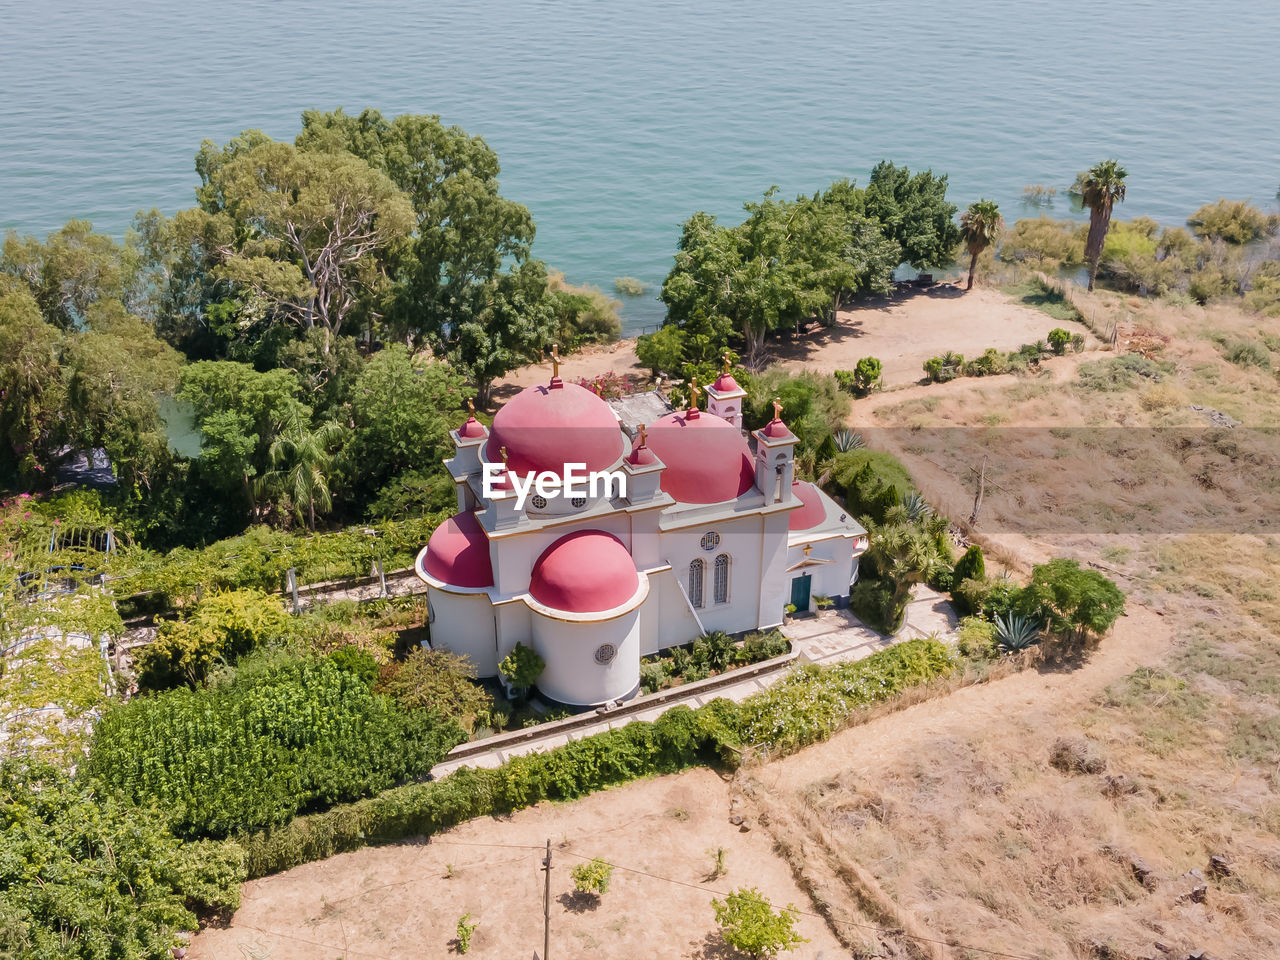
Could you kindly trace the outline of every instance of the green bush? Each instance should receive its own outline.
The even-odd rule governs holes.
[[[1014,581],[1006,577],[994,578],[968,578],[960,581],[953,589],[953,599],[959,612],[967,614],[975,614],[990,618],[1006,614],[1016,606],[1020,597],[1020,588]]]
[[[792,950],[799,944],[808,941],[793,930],[800,917],[792,905],[776,912],[770,903],[757,888],[740,888],[727,895],[725,900],[713,899],[712,904],[723,940],[736,950],[755,958],[775,957],[779,952]]]
[[[1033,567],[1031,583],[1019,595],[1014,606],[1022,615],[1042,623],[1049,632],[1079,642],[1098,637],[1105,633],[1124,612],[1126,596],[1114,583],[1097,570],[1081,568],[1078,562],[1063,557]]]
[[[0,765],[0,956],[18,958],[166,960],[181,931],[196,929],[198,917],[238,909],[245,868],[244,852],[234,843],[182,843],[169,832],[161,814],[150,808],[130,806],[111,794],[101,794],[52,768],[6,762]]]
[[[974,660],[988,660],[994,658],[998,651],[996,643],[996,629],[994,623],[980,616],[965,616],[960,620],[957,631],[958,638],[957,649],[962,656]]]
[[[962,375],[965,363],[963,355],[949,351],[942,355],[936,356],[924,362],[923,369],[930,382],[947,382]]]
[[[833,377],[840,388],[845,391],[852,394],[857,392],[857,384],[853,371],[838,369],[833,372]]]
[[[988,348],[982,355],[966,363],[964,369],[965,375],[977,377],[1003,374],[1009,372],[1010,363],[1007,357],[994,348]]]
[[[956,564],[953,573],[954,582],[958,584],[968,580],[985,580],[986,576],[985,560],[981,546],[975,543],[970,545],[964,554]]]
[[[674,375],[679,372],[685,360],[685,335],[679,327],[668,324],[652,334],[644,334],[637,338],[636,347],[637,360],[641,366],[648,368],[655,377],[662,374]]]
[[[602,896],[606,893],[609,887],[614,867],[602,859],[596,858],[590,861],[578,864],[571,869],[571,878],[573,879],[575,891]]]
[[[408,777],[424,774],[464,737],[458,726],[422,712],[402,713],[390,698],[374,695],[362,679],[327,660],[311,661],[279,656],[247,659],[229,683],[196,691],[180,689],[137,699],[109,710],[98,723],[85,770],[92,780],[140,804],[154,804],[167,811],[176,832],[185,837],[223,837],[282,823],[299,812],[351,800],[385,789]]]
[[[1223,348],[1225,358],[1234,365],[1242,367],[1257,367],[1264,370],[1269,370],[1271,366],[1269,351],[1261,344],[1250,340],[1239,339],[1228,342]]]
[[[291,634],[292,624],[281,599],[254,589],[218,591],[200,600],[191,615],[183,620],[161,622],[156,640],[142,649],[135,659],[140,689],[155,691],[183,685],[194,687],[203,684],[211,668],[221,660],[231,663],[268,642]]]
[[[651,723],[637,720],[620,728],[571,742],[552,751],[514,757],[498,769],[462,769],[443,779],[393,788],[370,798],[295,819],[244,839],[250,877],[257,877],[361,847],[367,842],[433,834],[475,817],[505,814],[547,799],[566,800],[649,775],[673,773],[696,765],[728,770],[737,765],[743,744],[778,754],[830,736],[862,710],[898,694],[910,686],[950,674],[955,665],[945,645],[935,640],[910,640],[853,663],[795,669],[782,682],[738,705],[720,698],[696,710],[676,706]]]
[[[545,668],[545,660],[532,648],[518,642],[510,653],[499,662],[498,667],[500,673],[516,691],[527,691],[534,686]]]
[[[345,645],[328,654],[328,659],[341,669],[351,673],[358,677],[371,688],[379,676],[379,665],[376,659],[368,652],[354,645]]]
[[[1072,334],[1068,331],[1062,328],[1053,328],[1048,335],[1048,341],[1055,354],[1060,355],[1064,354],[1068,345],[1072,342]]]
[[[1121,392],[1161,380],[1170,368],[1166,365],[1160,364],[1140,354],[1126,354],[1119,356],[1081,363],[1076,374],[1082,389],[1104,392]]]
[[[853,372],[854,384],[857,391],[864,395],[881,384],[882,372],[882,364],[879,359],[872,357],[858,359]]]
[[[883,520],[885,509],[902,502],[915,490],[910,477],[902,463],[886,452],[860,449],[837,455],[833,460],[827,484],[828,492],[838,496],[842,494],[848,510],[854,516],[870,516],[878,522]]]
[[[470,734],[480,725],[489,725],[494,699],[475,681],[476,671],[469,658],[440,649],[430,649],[418,646],[402,661],[389,664],[383,668],[375,691],[390,696],[405,710],[426,710],[453,721]]]
[[[1244,202],[1221,199],[1215,203],[1204,205],[1189,217],[1187,222],[1197,237],[1221,240],[1230,244],[1242,245],[1259,240],[1276,231],[1277,219]]]

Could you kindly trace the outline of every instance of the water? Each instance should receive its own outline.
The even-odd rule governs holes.
[[[292,140],[303,109],[376,106],[386,114],[430,111],[485,137],[501,156],[504,193],[530,206],[538,226],[536,254],[577,281],[612,289],[613,277],[630,274],[658,286],[670,265],[681,220],[701,208],[733,221],[742,204],[776,183],[788,194],[812,191],[843,175],[859,179],[882,157],[950,173],[953,200],[996,199],[1010,218],[1036,213],[1018,204],[1024,185],[1043,182],[1065,188],[1079,169],[1112,155],[1130,169],[1129,198],[1119,212],[1178,224],[1199,205],[1225,195],[1271,206],[1280,178],[1280,23],[1273,0],[1078,0],[1072,3],[810,0],[773,4],[720,0],[494,0],[466,3],[217,0],[199,5],[161,0],[63,0],[0,5],[0,227],[42,234],[71,217],[87,217],[105,231],[120,235],[136,210],[156,206],[168,212],[193,203],[193,155],[203,137],[222,142],[247,127]],[[661,320],[661,304],[649,297],[625,303],[628,333]],[[1062,196],[1051,214],[1070,214]]]

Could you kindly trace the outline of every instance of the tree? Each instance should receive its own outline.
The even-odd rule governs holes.
[[[64,346],[64,334],[56,327],[44,322],[34,299],[27,291],[16,290],[0,297],[0,432],[14,454],[12,468],[19,482],[29,488],[40,479],[51,484],[50,468],[56,465],[59,451],[67,441],[69,427],[62,414],[66,406],[66,390],[60,362]]]
[[[638,361],[641,365],[650,369],[652,376],[656,377],[663,373],[671,374],[680,369],[684,360],[685,334],[679,327],[672,325],[665,325],[651,334],[644,334],[637,338],[635,349]]]
[[[413,214],[407,198],[386,175],[346,152],[304,152],[291,145],[263,139],[247,149],[233,141],[218,154],[205,145],[199,165],[206,180],[198,193],[214,214],[229,218],[236,226],[233,242],[222,243],[216,275],[266,302],[280,316],[308,329],[318,326],[325,331],[324,351],[356,312],[375,313],[391,294],[387,263],[413,230]]]
[[[532,648],[518,642],[511,651],[498,665],[499,672],[515,690],[522,693],[528,691],[536,682],[545,668],[545,660]]]
[[[575,891],[579,893],[592,894],[598,897],[606,894],[610,884],[614,866],[599,858],[590,861],[577,864],[571,870],[571,877],[574,882]]]
[[[855,388],[864,395],[881,383],[882,371],[882,362],[877,358],[871,357],[859,358],[853,373]]]
[[[864,518],[869,532],[869,545],[863,559],[871,572],[888,587],[882,613],[882,623],[891,630],[897,628],[909,600],[912,587],[923,580],[942,559],[938,546],[938,537],[923,525],[908,522],[905,508],[900,505],[890,505],[883,511],[884,521],[878,523],[870,517]],[[885,487],[887,492],[896,493],[895,487]]]
[[[727,944],[756,958],[774,957],[780,952],[793,950],[798,944],[809,941],[794,931],[799,915],[792,904],[777,912],[756,887],[734,890],[723,900],[713,899],[712,904],[723,938]]]
[[[449,435],[450,427],[456,425],[467,394],[462,377],[446,363],[418,363],[403,345],[392,345],[367,360],[350,393],[351,437],[342,454],[344,469],[358,502],[367,502],[408,473],[418,471],[437,481],[433,501],[442,507],[454,501],[454,484],[440,462],[454,451]]]
[[[1078,175],[1071,192],[1080,197],[1082,204],[1090,210],[1090,223],[1083,256],[1089,269],[1088,289],[1093,290],[1100,259],[1107,236],[1114,204],[1125,200],[1127,170],[1115,160],[1104,160]]]
[[[934,175],[931,169],[912,175],[908,168],[883,160],[873,168],[865,193],[865,213],[879,222],[881,234],[899,244],[902,259],[918,270],[949,265],[961,237],[954,218],[958,207],[946,200],[947,175]]]
[[[488,722],[493,702],[484,689],[474,682],[476,671],[470,660],[442,649],[416,647],[403,662],[385,669],[375,690],[393,697],[404,709],[429,711],[457,721],[464,730],[472,732],[477,724]]]
[[[262,487],[278,502],[288,502],[300,523],[305,517],[308,529],[315,531],[316,512],[327,513],[333,508],[329,481],[336,453],[346,433],[346,429],[334,420],[310,427],[299,409],[295,409],[294,414],[268,448],[273,470],[262,477]]]
[[[481,139],[457,127],[445,127],[436,115],[400,115],[389,121],[374,109],[352,117],[340,109],[332,112],[306,111],[296,145],[306,151],[348,151],[383,173],[408,197],[416,222],[416,233],[398,268],[401,281],[391,308],[394,326],[429,341],[462,371],[475,378],[483,402],[492,379],[533,356],[550,339],[552,318],[546,304],[547,278],[545,266],[530,256],[535,227],[527,207],[500,196],[498,155]]]
[[[970,204],[961,218],[961,230],[966,249],[971,258],[966,290],[972,289],[977,260],[983,251],[996,242],[1005,225],[997,204],[992,201],[980,200]]]
[[[1096,570],[1082,569],[1077,561],[1065,558],[1060,558],[1033,567],[1031,583],[1020,593],[1018,604],[1020,612],[1041,622],[1049,631],[1080,642],[1103,635],[1124,612],[1125,595],[1114,583]]]

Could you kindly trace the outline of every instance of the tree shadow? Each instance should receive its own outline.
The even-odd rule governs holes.
[[[601,899],[598,894],[580,891],[576,891],[572,893],[563,893],[556,900],[568,911],[575,914],[582,914],[593,911],[600,905]]]
[[[749,960],[750,955],[743,952],[733,947],[724,941],[720,930],[707,934],[691,956],[695,960]]]

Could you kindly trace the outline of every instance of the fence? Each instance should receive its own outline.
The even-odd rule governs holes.
[[[1093,299],[1076,285],[1067,281],[1053,277],[1039,271],[1034,271],[1033,275],[1038,283],[1047,291],[1061,296],[1080,316],[1083,322],[1097,338],[1113,349],[1118,345],[1118,325],[1115,318],[1107,315],[1094,303],[1086,301]]]

